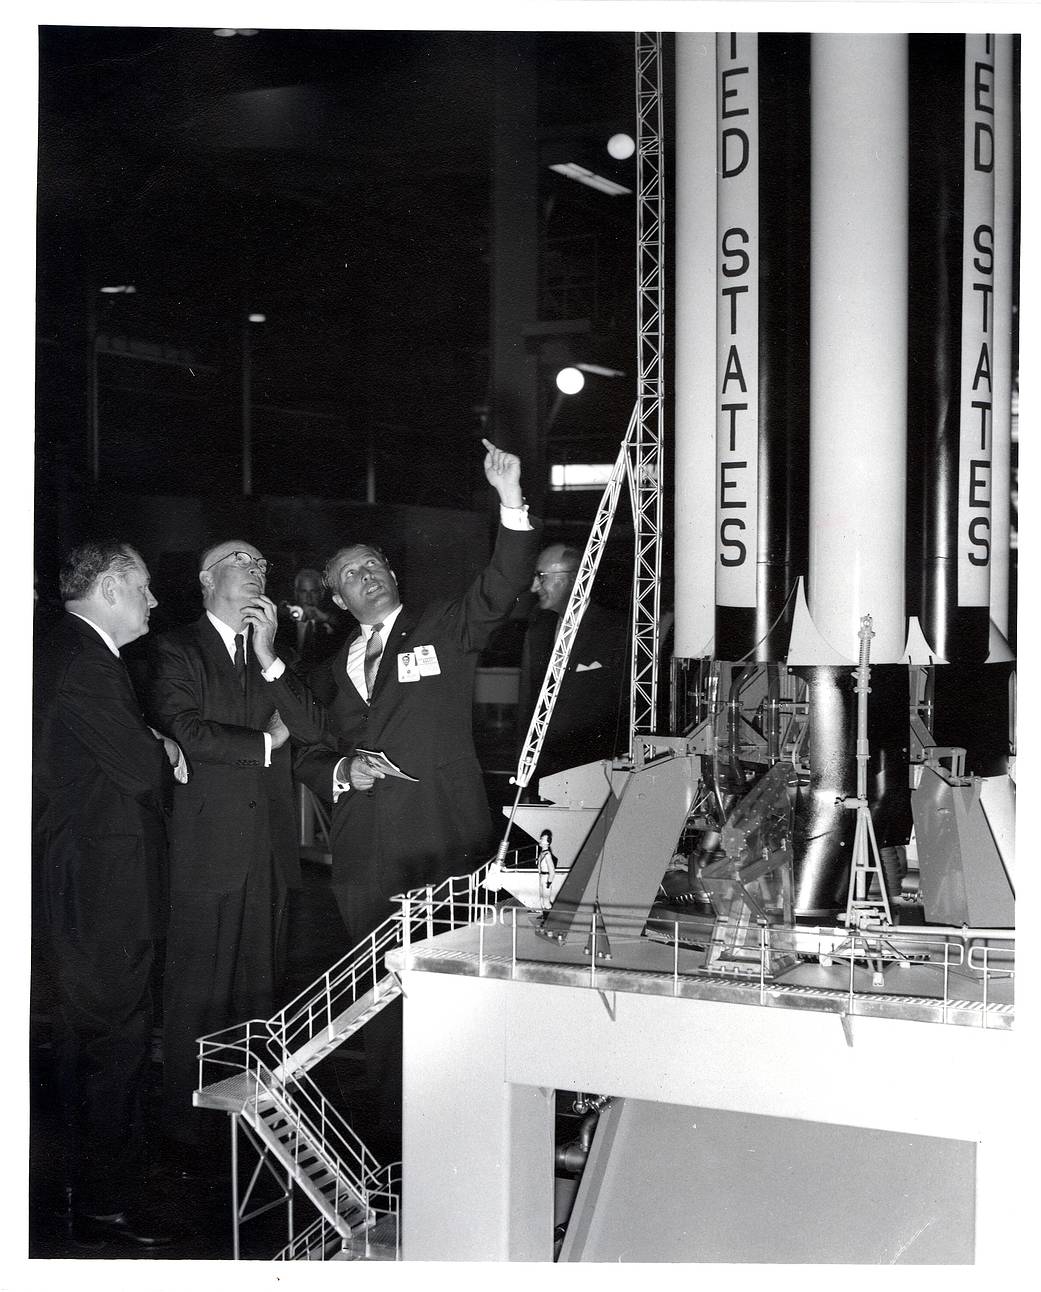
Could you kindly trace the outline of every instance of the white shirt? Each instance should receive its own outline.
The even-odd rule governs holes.
[[[92,628],[101,638],[104,643],[116,658],[121,658],[120,652],[114,641],[108,633],[96,623],[86,616],[73,611],[68,612],[78,618]],[[187,783],[189,773],[184,754],[179,745],[174,742],[178,750],[178,761],[174,769],[175,778],[181,783]],[[149,726],[150,731],[159,739],[161,735]]]
[[[207,617],[221,637],[233,663],[235,659],[235,636],[240,635],[244,637],[243,645],[244,653],[247,648],[245,637],[246,627],[236,631],[207,609],[206,613]],[[265,752],[264,767],[271,766],[272,736],[267,731],[260,733],[264,736]],[[271,680],[280,675],[281,669],[270,677],[264,672],[265,679]]]
[[[354,685],[362,699],[368,700],[366,689],[364,673],[365,654],[369,640],[373,633],[375,624],[361,623],[361,634],[352,642],[347,654],[346,671],[349,679]],[[398,606],[383,619],[380,634],[384,650],[390,638],[391,630],[401,611],[402,607],[400,601]]]

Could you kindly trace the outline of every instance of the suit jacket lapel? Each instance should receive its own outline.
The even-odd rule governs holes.
[[[82,639],[86,648],[102,650],[105,656],[113,659],[119,671],[122,683],[127,694],[131,699],[135,710],[140,710],[140,705],[137,699],[126,663],[121,654],[117,656],[113,656],[108,646],[91,625],[76,616],[66,612],[68,620]]]
[[[396,675],[398,655],[407,648],[405,644],[417,624],[417,619],[403,607],[385,643],[373,688],[373,700],[385,685],[388,675],[392,674]]]
[[[217,675],[229,696],[238,696],[244,700],[233,661],[221,636],[204,612],[196,624],[201,648],[215,666]],[[247,658],[247,675],[249,667]]]

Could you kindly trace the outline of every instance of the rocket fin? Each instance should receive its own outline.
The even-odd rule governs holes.
[[[900,660],[916,665],[923,665],[948,662],[945,658],[939,655],[929,642],[925,636],[917,616],[909,616],[907,638]]]
[[[1009,643],[992,619],[990,623],[989,649],[986,663],[1003,663],[1015,660],[1015,655]]]
[[[804,580],[801,574],[797,581],[795,606],[786,662],[790,665],[855,665],[856,661],[844,655],[831,646],[816,628],[806,602]]]

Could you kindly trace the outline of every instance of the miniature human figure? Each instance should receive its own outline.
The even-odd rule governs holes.
[[[552,832],[548,829],[542,831],[539,838],[539,854],[538,861],[539,883],[539,896],[541,909],[548,910],[552,901],[552,887],[556,872],[557,860],[552,851]]]

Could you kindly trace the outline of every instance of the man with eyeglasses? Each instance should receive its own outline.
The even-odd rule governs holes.
[[[287,893],[300,884],[289,731],[313,744],[322,732],[308,723],[309,697],[292,670],[265,671],[258,650],[272,663],[270,645],[277,619],[276,605],[264,595],[269,566],[255,546],[238,538],[212,546],[201,556],[199,577],[205,611],[197,621],[162,635],[155,646],[152,705],[158,724],[180,743],[193,773],[185,786],[177,786],[169,832],[171,906],[164,985],[164,1065],[163,1126],[173,1158],[188,1171],[206,1165],[202,1150],[217,1134],[213,1116],[192,1108],[192,1092],[197,1083],[197,1037],[251,1018],[269,1016],[276,1006],[284,963]]]
[[[593,601],[589,601],[572,646],[568,666],[557,693],[553,714],[547,728],[535,773],[536,779],[596,760],[611,758],[624,742],[623,733],[627,707],[628,626],[624,617]],[[522,651],[517,720],[518,749],[522,748],[581,562],[582,550],[567,543],[554,543],[540,553],[530,590],[538,599],[529,621]]]

